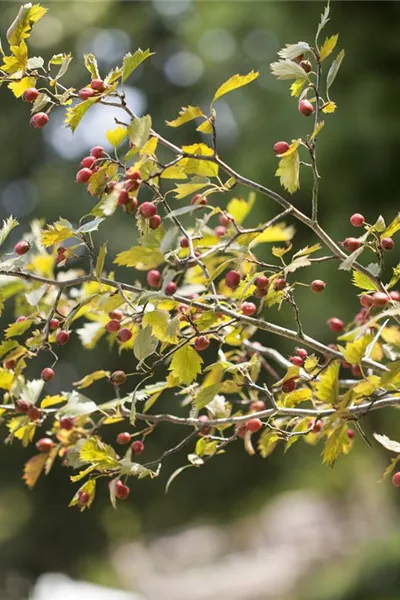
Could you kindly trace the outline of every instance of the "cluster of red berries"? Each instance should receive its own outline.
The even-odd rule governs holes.
[[[91,85],[80,89],[78,93],[80,100],[86,100],[93,97],[98,96],[105,91],[107,87],[103,80],[99,79],[93,79],[90,84]]]
[[[355,251],[362,246],[363,242],[359,239],[354,237],[347,237],[342,243],[343,247],[349,252],[351,253]],[[394,240],[390,237],[384,237],[379,240],[379,245],[380,249],[386,251],[392,251],[395,245]],[[350,218],[350,223],[355,227],[362,227],[366,223],[365,218],[362,214],[358,213],[354,213]]]
[[[45,126],[49,122],[49,117],[48,113],[42,112],[38,112],[33,114],[30,120],[30,123],[33,128],[39,129]],[[36,88],[32,87],[27,89],[22,96],[23,100],[29,103],[34,103],[37,99],[41,93]]]

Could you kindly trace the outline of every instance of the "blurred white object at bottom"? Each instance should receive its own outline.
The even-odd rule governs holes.
[[[30,600],[132,600],[144,600],[143,596],[128,592],[105,587],[82,581],[76,581],[60,573],[48,573],[39,577],[30,595]]]

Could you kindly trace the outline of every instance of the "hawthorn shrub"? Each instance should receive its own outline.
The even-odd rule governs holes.
[[[400,293],[394,289],[400,278],[400,263],[390,274],[384,267],[385,254],[396,247],[392,237],[400,228],[399,213],[387,224],[381,215],[372,225],[359,213],[349,216],[354,236],[336,242],[318,221],[319,185],[316,144],[336,106],[330,95],[345,52],[335,54],[338,34],[319,41],[329,18],[329,5],[322,14],[313,45],[303,42],[285,45],[271,68],[273,77],[291,82],[292,105],[311,123],[308,136],[271,144],[271,160],[279,160],[276,174],[287,194],[294,194],[300,187],[300,171],[310,169],[313,177],[309,211],[303,213],[285,196],[239,174],[222,160],[217,151],[217,100],[258,78],[257,72],[233,76],[216,90],[207,114],[198,106],[186,106],[166,125],[174,129],[188,123],[198,131],[191,145],[180,147],[153,130],[151,115],[136,116],[127,103],[123,83],[153,53],[139,49],[106,75],[100,73],[94,54],[84,55],[89,81],[80,91],[61,84],[73,56],[56,53],[46,65],[41,57],[29,57],[27,42],[33,24],[46,15],[45,7],[25,3],[7,32],[8,49],[3,48],[0,80],[31,110],[30,123],[36,130],[47,126],[54,110],[65,109],[65,124],[73,133],[93,104],[116,107],[116,127],[105,134],[113,152],[96,145],[82,160],[75,177],[93,199],[92,207],[75,228],[65,217],[49,225],[36,221],[12,251],[3,255],[0,266],[2,298],[16,297],[16,320],[5,329],[1,349],[0,387],[4,390],[0,419],[8,432],[7,441],[37,448],[24,467],[24,481],[32,488],[42,472],[48,474],[56,460],[73,470],[71,480],[79,486],[70,503],[84,510],[92,505],[97,485],[107,482],[112,505],[130,495],[129,479],[157,476],[167,456],[180,451],[183,466],[170,477],[167,486],[184,468],[198,468],[236,442],[242,443],[246,452],[267,458],[278,446],[287,451],[296,441],[323,445],[321,460],[329,466],[352,449],[356,434],[365,438],[359,419],[373,410],[400,406]],[[299,286],[307,286],[313,302],[323,301],[326,283],[307,274],[315,264],[334,260],[340,270],[347,271],[361,307],[350,323],[333,316],[322,326],[330,328],[337,341],[327,346],[305,333],[296,296]],[[73,335],[89,350],[105,338],[111,352],[130,354],[132,372],[103,369],[85,375],[71,390],[54,395],[46,394],[46,384],[57,375],[57,360]],[[123,210],[137,228],[138,242],[112,258],[115,265],[126,268],[127,284],[105,270],[108,243],[96,244],[95,231],[112,227],[114,212]],[[182,430],[181,441],[158,457],[146,457],[146,440],[163,422]],[[258,194],[267,197],[280,211],[268,222],[249,228],[244,225]],[[400,443],[375,433],[376,440],[395,455],[385,474],[399,487]],[[290,358],[256,341],[259,331],[290,340],[294,347]],[[296,248],[294,221],[298,220],[316,236],[313,246]],[[108,401],[99,405],[85,391],[105,378],[110,382]],[[38,380],[24,377],[26,366],[42,352],[49,359]],[[156,413],[156,402],[165,391],[175,392],[175,399],[168,414]],[[290,306],[294,321],[286,328],[274,323],[274,315],[284,305]],[[101,439],[109,424],[121,426],[113,447]],[[0,235],[1,244],[19,223],[11,216],[4,222]],[[69,262],[78,250],[85,255],[86,269],[70,269]],[[256,257],[260,244],[273,244],[269,264]],[[169,151],[169,162],[161,161],[160,148]],[[234,188],[249,189],[246,197],[236,196]],[[219,206],[227,198],[226,211]]]

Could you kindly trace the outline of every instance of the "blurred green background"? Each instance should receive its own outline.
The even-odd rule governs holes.
[[[319,464],[320,449],[299,444],[284,458],[280,450],[267,460],[247,456],[239,445],[201,469],[185,472],[164,496],[167,475],[184,462],[184,456],[171,457],[158,480],[134,483],[131,499],[115,512],[109,506],[106,491],[100,493],[92,510],[83,514],[66,507],[73,492],[67,472],[59,467],[32,492],[26,491],[20,478],[23,461],[32,453],[15,445],[0,452],[0,587],[2,598],[22,598],[40,573],[56,571],[110,585],[121,585],[109,559],[111,548],[126,541],[147,539],[186,524],[210,521],[224,528],[237,518],[253,514],[288,490],[312,489],[330,501],[356,503],[367,496],[376,499],[376,514],[371,514],[371,529],[375,518],[393,520],[388,536],[359,546],[350,558],[319,565],[287,599],[394,600],[400,597],[399,494],[387,483],[377,483],[389,457],[375,447],[372,451],[358,437],[354,452],[331,470]],[[178,144],[191,143],[199,139],[190,124],[178,130],[167,129],[164,122],[175,117],[180,107],[189,104],[206,107],[216,88],[231,75],[257,69],[261,74],[259,80],[217,102],[219,152],[224,160],[242,174],[278,190],[273,142],[295,138],[310,131],[311,123],[298,114],[296,102],[289,94],[287,82],[277,82],[268,69],[283,44],[302,40],[313,41],[323,4],[319,2],[210,1],[170,0],[69,2],[42,2],[50,8],[49,15],[35,27],[31,40],[32,54],[49,58],[52,54],[72,50],[74,59],[65,81],[79,88],[89,81],[81,59],[84,52],[95,52],[103,75],[120,61],[126,52],[149,47],[157,54],[136,71],[129,82],[128,97],[136,112],[152,114],[154,128]],[[352,233],[348,217],[355,211],[362,212],[370,223],[381,213],[391,219],[399,208],[398,187],[400,60],[400,2],[339,2],[334,2],[325,35],[340,32],[339,48],[344,47],[347,54],[331,94],[339,107],[334,115],[328,115],[319,143],[321,222],[337,241]],[[73,138],[67,129],[60,129],[64,111],[53,111],[49,126],[41,133],[29,128],[29,107],[3,87],[0,98],[0,219],[13,213],[27,229],[30,219],[43,216],[49,223],[60,216],[76,221],[92,206],[92,198],[73,181],[80,161],[91,145],[105,143],[104,131],[113,125],[114,111],[94,108]],[[335,271],[335,265],[327,262],[314,270],[313,277],[324,277],[328,286],[324,296],[311,299],[306,289],[298,294],[305,331],[327,343],[332,340],[324,322],[330,315],[349,320],[359,307],[347,273]],[[63,349],[56,387],[64,389],[82,375],[98,368],[124,367],[115,355],[109,357],[105,341],[94,351],[83,351],[76,342]],[[119,213],[107,231],[110,257],[133,243],[135,234],[131,220]],[[368,417],[364,425],[368,435],[377,430],[399,440],[400,428],[395,409]],[[250,217],[254,225],[276,214],[276,207],[266,197],[260,197]],[[1,37],[19,9],[17,2],[0,2]],[[307,211],[310,205],[310,176],[303,172],[301,190],[293,197],[296,205]],[[166,426],[151,442],[150,452],[156,454],[177,435]],[[291,345],[263,336],[260,340],[289,354]],[[271,313],[271,319],[292,326],[292,313]],[[298,229],[298,249],[313,240],[308,231]],[[99,400],[106,399],[109,389],[99,387]],[[394,264],[399,255],[397,248],[387,263]],[[3,320],[13,318],[9,308]],[[129,272],[120,272],[129,281]]]

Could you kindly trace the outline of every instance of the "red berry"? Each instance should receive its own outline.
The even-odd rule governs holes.
[[[29,103],[33,103],[37,99],[40,94],[40,93],[36,88],[32,87],[33,88],[28,88],[23,94],[23,100]]]
[[[295,350],[296,354],[303,360],[304,360],[307,358],[308,354],[307,350],[304,350],[306,349],[296,347]]]
[[[48,382],[52,380],[55,375],[55,373],[53,369],[51,368],[44,368],[41,373],[41,378],[46,382]]]
[[[363,215],[359,213],[354,213],[350,218],[350,223],[355,227],[362,227],[365,222],[365,219]]]
[[[395,473],[392,478],[392,484],[396,487],[400,487],[400,471],[399,471]]]
[[[123,500],[127,499],[130,493],[130,488],[121,481],[119,479],[116,483],[115,488],[115,494],[118,499]]]
[[[219,223],[221,226],[228,227],[231,225],[231,220],[225,213],[219,215]]]
[[[207,198],[201,195],[201,194],[197,194],[193,196],[191,200],[191,205],[203,205],[201,206],[207,205]]]
[[[295,61],[299,63],[303,60],[304,56],[304,54],[301,54],[295,58]]]
[[[347,431],[347,435],[349,439],[353,439],[355,437],[355,433],[353,429],[348,429]]]
[[[136,181],[142,180],[141,179],[141,174],[139,170],[135,170],[129,169],[126,173],[126,177],[131,180]]]
[[[92,89],[96,91],[101,92],[105,89],[105,86],[103,80],[99,79],[93,79],[90,85]]]
[[[149,219],[149,227],[154,230],[158,228],[161,224],[162,220],[160,216],[157,214],[155,215]]]
[[[87,99],[92,97],[95,95],[95,91],[92,88],[86,87],[79,89],[78,95],[81,100],[87,100]]]
[[[311,290],[318,293],[323,291],[325,289],[326,285],[326,284],[324,281],[320,280],[314,280],[311,284]]]
[[[344,240],[343,245],[345,249],[349,252],[353,252],[358,249],[361,245],[361,241],[356,238],[352,237],[349,237]]]
[[[67,417],[63,417],[60,421],[60,428],[68,431],[73,429],[74,427],[74,420],[71,418]]]
[[[172,281],[171,281],[167,283],[164,289],[164,293],[169,296],[175,294],[177,287],[176,283]]]
[[[323,428],[323,424],[321,420],[317,420],[313,423],[314,422],[309,423],[309,427],[312,427],[312,432],[315,433],[320,433]]]
[[[310,116],[314,111],[314,107],[310,101],[306,99],[304,99],[300,101],[298,105],[298,109],[301,114],[305,116]]]
[[[128,192],[131,191],[135,191],[139,189],[140,185],[138,180],[130,180],[125,182],[125,188]]]
[[[194,346],[196,350],[201,352],[202,351],[206,350],[209,346],[210,345],[210,341],[208,337],[204,335],[201,335],[196,338],[194,342]]]
[[[372,306],[373,302],[373,300],[372,296],[367,294],[364,294],[359,297],[360,304],[365,308],[368,308]]]
[[[239,438],[243,439],[247,436],[246,435],[248,432],[246,425],[238,425],[237,428],[237,434]]]
[[[201,426],[200,435],[207,435],[210,433],[211,427],[208,426],[208,428],[206,425],[209,421],[209,417],[206,415],[201,415],[198,417],[198,421],[205,425]]]
[[[344,327],[344,322],[341,320],[337,318],[331,317],[333,318],[328,319],[327,323],[331,330],[338,333],[343,331]]]
[[[111,319],[113,320],[108,321],[105,327],[106,330],[111,333],[118,331],[120,328],[120,321],[116,319]]]
[[[14,359],[8,359],[10,360],[5,360],[3,364],[4,368],[9,370],[13,370],[15,368],[17,361]]]
[[[380,247],[384,250],[389,251],[393,249],[395,244],[394,243],[393,239],[389,237],[385,237],[380,240]]]
[[[90,496],[88,492],[83,491],[79,491],[78,494],[78,504],[80,507],[84,506],[89,502]]]
[[[30,122],[31,126],[38,129],[43,127],[48,123],[49,119],[49,117],[47,113],[42,112],[38,112],[31,117]]]
[[[49,452],[53,449],[54,445],[54,443],[52,439],[48,438],[42,438],[36,442],[36,447],[39,452]]]
[[[86,184],[89,180],[93,173],[92,169],[86,168],[82,168],[77,172],[76,177],[76,182]]]
[[[143,453],[144,449],[144,444],[143,442],[139,440],[136,440],[132,443],[131,448],[133,454],[140,455]]]
[[[70,338],[70,333],[64,330],[60,330],[56,335],[56,343],[59,345],[63,345],[67,344]]]
[[[123,316],[123,314],[120,310],[109,311],[108,316],[113,320],[118,320],[118,321],[122,320]]]
[[[299,367],[302,366],[303,362],[303,359],[299,356],[293,356],[289,359],[292,364]]]
[[[113,385],[118,386],[124,384],[127,380],[127,376],[125,372],[121,370],[117,370],[112,373],[110,377],[110,380]],[[120,331],[124,331],[125,330],[122,330]],[[126,331],[130,331],[128,330],[127,330]]]
[[[154,216],[157,212],[157,208],[155,204],[151,202],[144,202],[144,203],[140,205],[138,211],[142,214],[145,219],[149,219]]]
[[[90,155],[98,159],[103,157],[105,153],[105,149],[101,146],[94,146],[90,151]]]
[[[278,141],[280,142],[276,142],[273,147],[273,150],[276,155],[280,155],[285,153],[289,148],[290,147],[288,143],[284,141]]]
[[[244,315],[247,316],[251,317],[256,312],[257,308],[255,304],[251,302],[243,302],[241,306],[241,310]]]
[[[94,167],[96,160],[93,156],[87,156],[82,159],[81,163],[80,163],[82,167],[86,168],[91,169]]]
[[[221,225],[220,225],[216,227],[214,231],[217,236],[217,237],[222,238],[226,233],[226,227]]]
[[[400,302],[400,292],[395,290],[390,292],[389,293],[390,299],[395,302]]]
[[[274,283],[274,287],[275,291],[279,291],[283,290],[286,286],[287,285],[286,280],[282,278],[277,278]]]
[[[183,248],[188,248],[189,246],[189,241],[184,235],[180,240],[180,246]]]
[[[373,305],[376,307],[382,307],[389,303],[390,299],[390,298],[386,293],[382,292],[377,292],[372,295]]]
[[[250,408],[253,411],[257,412],[265,410],[266,406],[264,401],[260,400],[259,401],[255,401],[251,403]]]
[[[122,432],[117,435],[116,442],[121,445],[125,445],[131,442],[131,435],[127,432]]]
[[[153,269],[147,272],[147,282],[149,286],[156,289],[160,287],[161,279],[161,273],[157,270]]]
[[[15,409],[17,413],[27,413],[31,405],[26,401],[21,399],[19,399],[15,401]]]
[[[312,70],[312,64],[310,61],[306,60],[302,60],[299,64],[307,74],[308,73]]]
[[[120,342],[124,343],[130,340],[131,339],[133,334],[132,333],[128,328],[123,328],[118,332],[117,337]]]
[[[27,410],[26,413],[28,417],[31,421],[37,421],[41,416],[41,412],[36,406],[32,405],[30,405]]]
[[[252,433],[256,432],[262,428],[263,424],[261,420],[257,418],[253,418],[246,422],[246,429]]]
[[[255,280],[255,282],[254,282],[256,286],[259,290],[264,290],[268,287],[269,283],[269,279],[265,276],[258,276]]]
[[[30,250],[31,246],[28,241],[21,240],[15,245],[14,249],[15,253],[19,256],[21,256],[25,254]]]
[[[127,205],[130,199],[129,197],[129,193],[125,190],[121,190],[118,197],[118,205],[123,205],[121,206]]]
[[[236,289],[238,286],[241,280],[241,276],[239,272],[234,270],[230,270],[226,275],[225,280],[227,286],[232,289]]]
[[[59,319],[55,318],[52,318],[49,323],[49,326],[51,330],[55,330],[59,328],[60,323]]]
[[[293,378],[285,381],[282,385],[282,390],[284,393],[288,393],[295,390],[296,386],[296,380]]]

